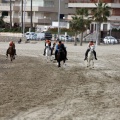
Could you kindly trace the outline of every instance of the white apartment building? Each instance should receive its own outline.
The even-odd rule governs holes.
[[[32,0],[32,19],[33,27],[36,27],[38,25],[52,25],[53,20],[54,21],[58,21],[58,16],[59,0]],[[21,26],[22,20],[24,21],[26,27],[30,27],[31,15],[31,0],[23,0],[23,11],[22,9],[22,0],[12,0],[12,26],[15,23],[19,23]],[[63,21],[67,20],[68,16],[75,13],[75,8],[68,8],[68,4],[69,0],[61,0],[60,5],[60,20]],[[6,16],[5,16],[4,20],[9,23],[10,21],[10,0],[0,0],[0,15],[1,15],[5,12],[6,12]],[[23,12],[23,19],[22,18],[22,10]],[[63,19],[64,18],[66,19]]]
[[[101,31],[103,35],[105,32],[105,34],[113,28],[115,28],[120,29],[120,0],[101,0],[106,3],[107,3],[108,6],[111,7],[111,14],[109,18],[108,17],[108,22],[106,23],[102,23],[101,27]],[[96,7],[94,3],[96,2],[96,3],[100,0],[69,0],[69,2],[68,7],[73,8],[79,9],[80,8],[87,8],[90,15],[91,12],[92,7],[93,8],[97,8]],[[91,33],[92,32],[96,31],[96,24],[97,23],[93,22],[92,23],[90,26]],[[69,14],[68,19],[71,19],[71,15],[70,16]]]

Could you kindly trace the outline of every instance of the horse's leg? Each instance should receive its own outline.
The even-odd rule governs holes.
[[[61,67],[60,62],[59,60],[58,63],[58,67]]]
[[[53,61],[52,55],[50,55],[50,60]]]
[[[15,59],[15,55],[13,55],[13,59]]]
[[[94,68],[94,61],[92,59],[92,68]]]
[[[8,54],[6,54],[6,59],[8,59]]]
[[[65,58],[63,61],[63,65],[65,66]]]
[[[89,67],[89,60],[87,58],[87,67]]]
[[[50,61],[53,61],[52,56],[52,48],[50,51]]]
[[[10,60],[12,61],[13,60],[13,56],[11,54],[10,56]]]
[[[7,48],[6,54],[6,58],[8,58],[8,50]]]
[[[88,59],[88,63],[87,67],[90,67],[90,63],[91,61],[92,60]]]

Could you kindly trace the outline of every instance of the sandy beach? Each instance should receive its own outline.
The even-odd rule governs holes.
[[[57,67],[57,63],[54,61],[49,61],[48,64],[46,58],[43,54],[44,46],[44,41],[33,41],[29,43],[22,42],[21,44],[16,43],[16,47],[17,53],[16,59],[12,62],[6,58],[5,54],[8,47],[8,42],[0,42],[0,104],[0,120],[120,120],[120,44],[112,45],[101,45],[96,47],[97,56],[98,60],[94,60],[94,68],[86,68],[86,61],[84,61],[84,54],[87,48],[87,43],[83,43],[83,47],[78,44],[74,47],[74,43],[65,43],[68,53],[68,61],[66,61],[66,66]]]

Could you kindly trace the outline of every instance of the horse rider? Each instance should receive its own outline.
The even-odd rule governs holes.
[[[22,40],[21,41],[21,37],[20,40],[17,42],[20,44]]]
[[[64,42],[63,44],[60,40],[58,44],[56,44],[55,57],[55,59],[53,60],[57,60],[57,54],[59,50],[60,49],[64,50],[65,54],[66,60],[68,60],[67,57],[67,53],[65,45],[64,47]]]
[[[83,60],[87,60],[88,52],[90,51],[90,47],[93,46],[95,46],[93,41],[90,41],[88,45],[88,49],[86,51],[85,55],[85,59]],[[97,60],[96,53],[95,49],[94,51],[93,49],[93,53],[96,60]]]
[[[53,44],[52,49],[51,47],[52,52],[51,50],[51,55],[53,55],[53,52],[56,45],[56,40]]]
[[[47,43],[50,48],[51,50],[51,41],[48,39],[45,40],[45,45],[44,54],[42,55],[45,55],[46,47],[46,45]]]
[[[8,50],[10,47],[13,47],[15,54],[16,55],[15,43],[12,41],[9,42],[9,47],[7,50],[8,53]]]

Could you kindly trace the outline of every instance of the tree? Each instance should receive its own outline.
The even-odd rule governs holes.
[[[78,21],[78,17],[75,15],[76,16],[72,16],[72,20],[70,22],[70,26],[71,30],[75,32],[75,36],[74,45],[76,46],[77,45],[77,41],[76,40],[77,36],[78,24],[77,26]]]
[[[80,46],[82,46],[83,37],[83,33],[87,28],[89,24],[90,26],[90,22],[92,22],[88,19],[86,19],[84,18],[88,16],[88,12],[87,9],[81,8],[82,9],[78,9],[76,12],[76,15],[73,16],[71,21],[70,22],[70,26],[73,31],[75,31],[75,46],[77,42],[76,41],[76,37],[78,32],[80,34],[81,32]]]
[[[92,9],[93,17],[94,21],[98,22],[97,23],[98,38],[97,45],[100,45],[101,33],[101,28],[100,30],[101,26],[102,21],[103,22],[107,22],[108,18],[110,15],[110,7],[107,6],[107,3],[102,3],[102,1],[100,1],[97,6],[96,2],[95,4],[97,8],[96,9]]]
[[[79,33],[81,33],[80,46],[82,46],[83,36],[83,32],[87,29],[91,22],[91,21],[88,17],[88,10],[84,8],[79,9],[77,11],[77,15],[80,16],[79,23]],[[87,17],[87,19],[84,18]]]
[[[5,23],[3,19],[4,17],[5,16],[1,16],[0,19],[0,28],[1,28],[5,27]]]

